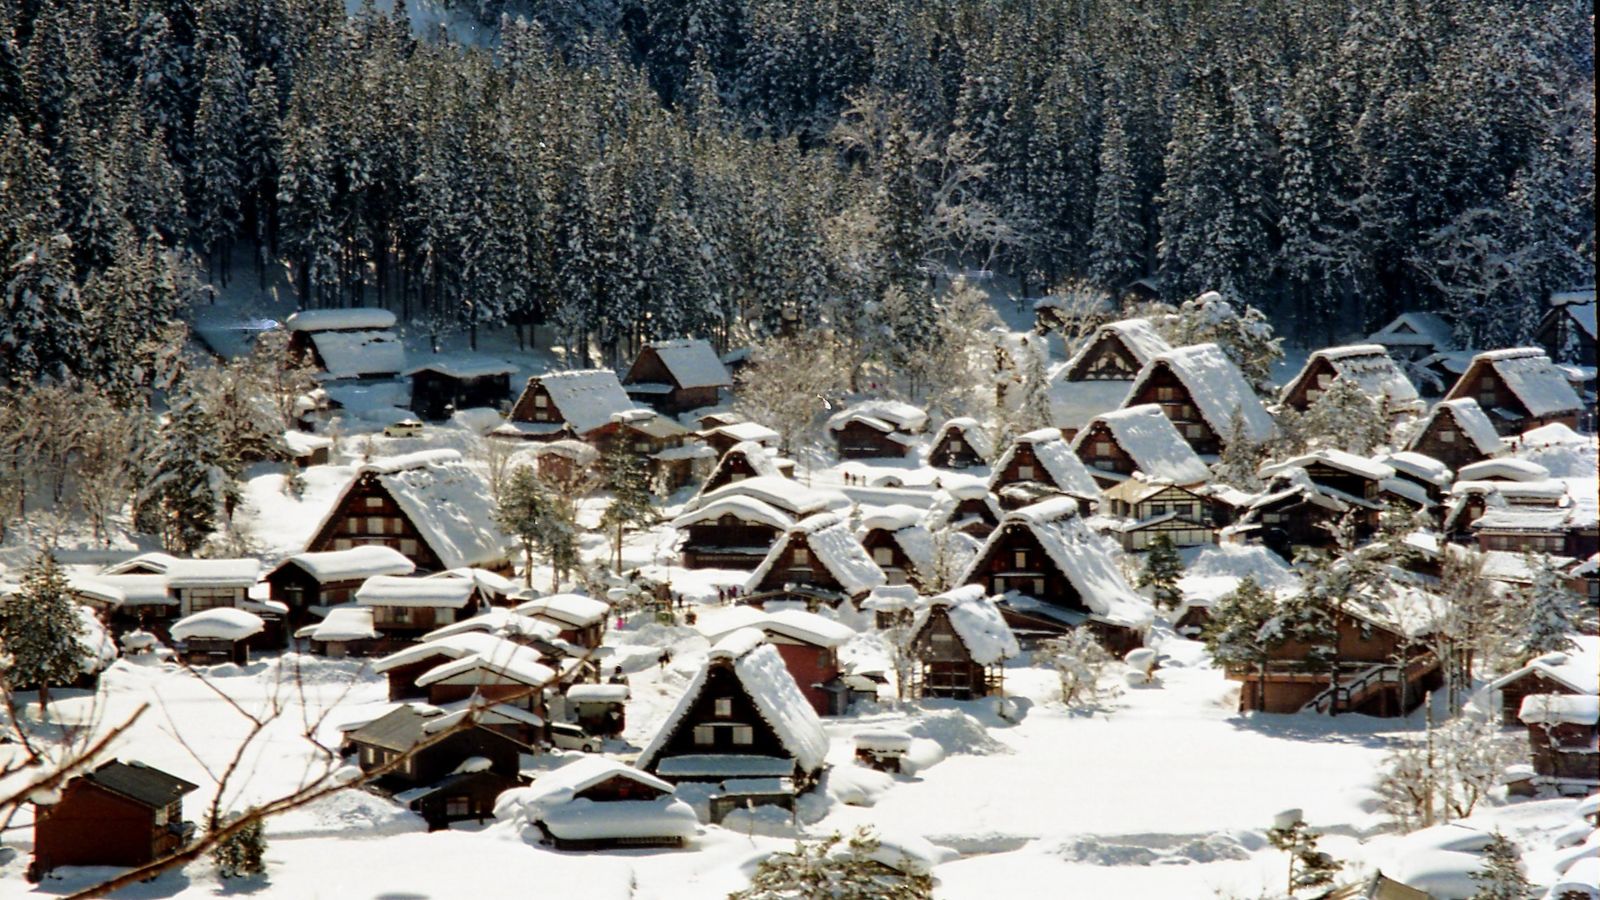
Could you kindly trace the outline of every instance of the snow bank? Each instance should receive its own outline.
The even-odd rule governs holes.
[[[923,738],[933,741],[948,755],[987,755],[1012,753],[1011,749],[993,738],[979,721],[959,709],[930,710],[921,718],[907,726],[905,732],[916,738]]]

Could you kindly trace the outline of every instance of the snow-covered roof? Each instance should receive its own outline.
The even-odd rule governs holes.
[[[168,586],[174,588],[207,587],[248,587],[257,581],[261,573],[261,561],[254,558],[237,558],[233,559],[174,559],[168,564],[166,574]]]
[[[852,533],[844,520],[832,513],[820,513],[802,520],[790,528],[780,540],[774,542],[767,555],[745,583],[748,591],[755,591],[792,541],[803,540],[813,556],[839,583],[850,594],[862,593],[886,582],[886,577]]]
[[[988,485],[991,490],[997,489],[1004,483],[1004,474],[1021,445],[1030,446],[1046,477],[1032,480],[1049,483],[1061,491],[1081,497],[1096,498],[1100,493],[1099,487],[1087,469],[1056,428],[1044,428],[1020,435],[995,464]]]
[[[672,521],[672,528],[681,529],[701,522],[713,522],[725,515],[731,515],[742,521],[759,523],[784,531],[794,524],[791,517],[756,498],[734,494],[701,505],[684,513]]]
[[[553,441],[535,443],[518,451],[513,458],[515,465],[516,457],[527,456],[536,460],[546,455],[557,456],[571,460],[581,465],[586,465],[599,461],[600,451],[592,445],[582,441],[571,439],[562,439]]]
[[[294,636],[320,642],[341,642],[368,639],[375,639],[378,635],[373,623],[373,613],[371,608],[351,605],[341,605],[330,610],[322,621],[297,630]]]
[[[453,684],[518,684],[531,687],[538,687],[553,681],[557,675],[554,670],[540,662],[540,654],[532,648],[508,642],[489,655],[475,654],[439,664],[418,676],[415,683],[422,688],[436,683]]]
[[[836,491],[813,489],[792,479],[779,476],[758,476],[727,484],[697,497],[693,505],[697,507],[716,502],[728,497],[741,495],[755,498],[793,517],[797,518],[827,510],[847,510],[852,504],[847,496]]]
[[[1525,697],[1519,709],[1518,718],[1526,724],[1543,724],[1547,725],[1564,724],[1594,725],[1600,722],[1600,697],[1593,694],[1572,695],[1562,694],[1534,694]]]
[[[969,417],[956,417],[946,421],[939,429],[930,447],[936,447],[942,443],[953,433],[959,436],[963,442],[984,460],[993,460],[995,447],[989,435],[976,419]]]
[[[555,640],[559,633],[559,627],[549,622],[533,618],[502,607],[495,607],[476,615],[438,628],[424,635],[423,640],[428,641],[471,632],[480,632],[505,637],[536,638],[547,641]]]
[[[992,600],[985,596],[981,585],[972,584],[930,597],[926,605],[917,611],[912,630],[913,634],[921,632],[935,608],[944,609],[952,626],[967,649],[972,661],[981,665],[994,665],[1021,654],[1020,647],[1015,636]]]
[[[99,575],[91,576],[69,575],[68,580],[72,590],[81,595],[117,607],[152,606],[176,606],[178,602],[169,592],[165,575],[147,574]]]
[[[132,573],[139,569],[148,569],[158,574],[164,574],[172,563],[178,561],[178,557],[163,552],[155,551],[136,555],[120,562],[109,566],[102,570],[101,575],[118,575]]]
[[[300,310],[290,315],[285,323],[288,330],[310,332],[341,330],[383,330],[395,327],[397,320],[393,311],[377,308],[349,308],[345,309],[328,309]]]
[[[1448,466],[1433,457],[1415,451],[1396,451],[1379,455],[1376,460],[1391,467],[1399,474],[1440,487],[1447,486],[1452,479],[1452,474]]]
[[[521,585],[511,579],[490,570],[474,567],[460,567],[428,574],[427,578],[451,578],[469,580],[481,592],[486,595],[508,596],[521,589]]]
[[[1263,477],[1270,478],[1294,468],[1305,469],[1320,463],[1374,481],[1395,477],[1395,469],[1387,464],[1334,448],[1322,448],[1281,461],[1262,466],[1258,473]]]
[[[421,362],[407,368],[401,374],[408,377],[421,372],[433,372],[453,378],[465,380],[504,374],[508,375],[518,370],[517,365],[494,357],[462,353],[450,354],[435,354],[427,357]]]
[[[1414,432],[1413,447],[1427,433],[1435,418],[1445,412],[1450,413],[1459,429],[1480,453],[1491,455],[1503,452],[1506,446],[1493,424],[1474,398],[1466,397],[1452,400],[1443,400],[1436,404]]]
[[[1099,343],[1109,338],[1118,339],[1133,356],[1135,364],[1141,367],[1155,357],[1172,349],[1147,318],[1132,318],[1112,322],[1101,325],[1092,338],[1084,344],[1066,363],[1066,372],[1076,372],[1086,361],[1087,354]]]
[[[860,604],[861,608],[865,610],[886,611],[915,610],[927,602],[912,585],[880,585],[872,590]]]
[[[1419,312],[1409,312],[1401,314],[1367,338],[1369,342],[1389,346],[1426,346],[1440,351],[1454,346],[1453,328],[1443,317],[1435,313]]]
[[[1508,390],[1514,394],[1532,416],[1547,416],[1582,409],[1582,402],[1563,373],[1540,348],[1513,348],[1482,353],[1475,356],[1468,370],[1447,395],[1452,398],[1473,393],[1477,390],[1474,374],[1480,366],[1489,366],[1496,372]]]
[[[526,616],[541,617],[575,628],[583,628],[603,621],[610,610],[610,605],[603,601],[579,594],[562,593],[531,600],[520,604],[514,608],[515,612]]]
[[[393,332],[384,330],[350,331],[312,331],[311,339],[331,378],[353,378],[395,374],[406,368],[406,356],[403,343]]]
[[[608,369],[590,369],[549,373],[530,379],[530,386],[537,381],[548,392],[552,403],[564,419],[580,435],[610,424],[614,415],[635,413],[640,410],[625,392],[615,372]]]
[[[1110,380],[1096,379],[1081,381],[1070,381],[1065,378],[1069,368],[1063,364],[1052,371],[1047,388],[1050,424],[1061,429],[1079,429],[1096,415],[1119,408],[1125,401],[1132,382],[1127,380]]]
[[[186,640],[191,638],[212,639],[235,641],[243,640],[261,632],[265,626],[261,617],[246,611],[230,607],[217,607],[197,612],[179,620],[170,627],[169,634],[174,640]]]
[[[569,687],[566,692],[567,699],[572,702],[620,702],[628,700],[631,695],[629,686],[625,684],[575,684]]]
[[[719,425],[702,432],[702,435],[709,436],[714,434],[728,437],[739,442],[752,442],[764,445],[776,445],[781,439],[781,434],[772,428],[754,422],[743,421]]]
[[[622,801],[599,803],[584,798],[546,810],[541,821],[555,838],[572,841],[664,837],[688,838],[698,833],[699,820],[689,804],[672,796],[649,801]]]
[[[913,737],[904,731],[884,729],[868,729],[856,733],[853,737],[853,743],[856,748],[882,752],[903,754],[911,748]]]
[[[285,446],[294,457],[299,458],[308,456],[318,450],[331,448],[334,443],[333,439],[327,436],[310,434],[299,430],[288,430],[283,433],[282,438]]]
[[[1390,358],[1386,349],[1380,344],[1368,343],[1320,349],[1312,353],[1298,374],[1284,389],[1280,399],[1286,402],[1290,394],[1301,381],[1307,377],[1319,361],[1326,361],[1336,371],[1338,379],[1347,379],[1359,387],[1363,394],[1376,401],[1380,397],[1387,397],[1391,411],[1412,408],[1421,401],[1415,387],[1396,363]]]
[[[374,576],[366,580],[354,594],[355,603],[364,606],[393,606],[416,607],[460,608],[466,606],[471,598],[474,586],[471,582],[461,579],[440,579],[388,576]]]
[[[1487,686],[1487,690],[1498,690],[1507,685],[1531,674],[1538,674],[1564,685],[1577,694],[1600,694],[1600,651],[1600,639],[1589,637],[1566,651],[1547,653],[1535,658],[1526,665],[1494,680]]]
[[[480,630],[449,635],[406,647],[374,661],[372,665],[374,672],[383,674],[394,668],[422,661],[437,656],[453,659],[458,659],[473,655],[492,657],[498,653],[505,652],[515,643]]]
[[[785,609],[761,613],[731,629],[719,633],[711,632],[707,635],[715,639],[746,627],[760,630],[769,635],[829,648],[841,646],[857,635],[849,626],[817,614],[798,609]]]
[[[982,551],[975,557],[960,580],[964,582],[977,581],[984,574],[977,569],[1010,528],[1023,527],[1030,531],[1058,569],[1071,583],[1093,615],[1105,621],[1137,628],[1143,627],[1151,621],[1154,613],[1150,601],[1131,588],[1116,562],[1118,549],[1111,539],[1093,531],[1078,517],[1047,519],[1042,515],[1029,515],[1031,507],[1012,512],[990,536]]]
[[[651,342],[647,345],[655,351],[680,388],[727,387],[732,385],[732,379],[724,365],[708,342],[702,339],[676,339]]]
[[[1246,438],[1259,442],[1273,435],[1276,429],[1274,421],[1237,366],[1214,342],[1174,349],[1156,356],[1140,370],[1128,394],[1130,398],[1136,395],[1147,380],[1161,367],[1167,367],[1184,386],[1200,414],[1213,431],[1225,437],[1230,434],[1233,419],[1236,413],[1241,417]]]
[[[639,755],[637,766],[649,769],[698,699],[713,664],[728,664],[762,717],[774,731],[782,744],[804,771],[815,771],[822,766],[830,744],[815,710],[805,698],[779,653],[757,629],[741,629],[717,642],[708,653],[708,664],[699,671],[644,751]]]
[[[913,434],[921,432],[926,426],[928,417],[926,411],[911,404],[892,400],[871,400],[854,404],[829,417],[826,424],[829,431],[839,431],[852,422],[859,422],[883,433],[899,432]]]
[[[1530,461],[1516,458],[1499,458],[1479,461],[1462,466],[1457,473],[1458,481],[1473,481],[1502,480],[1520,482],[1542,482],[1550,479],[1551,474],[1548,468]]]
[[[320,583],[365,579],[380,575],[406,575],[415,571],[415,564],[395,549],[382,545],[364,545],[342,550],[298,553],[286,558],[279,568],[292,564],[308,573]]]
[[[358,468],[356,475],[375,474],[446,569],[497,563],[505,560],[505,540],[492,520],[492,504],[488,502],[489,490],[482,476],[463,462],[458,452],[452,450],[433,450],[373,461]],[[327,512],[329,517],[336,515],[343,504],[342,495]],[[311,533],[321,533],[322,526]]]
[[[1552,422],[1523,432],[1517,440],[1520,449],[1540,449],[1549,447],[1583,445],[1589,444],[1590,439],[1583,436],[1564,423]]]
[[[1165,479],[1180,485],[1195,484],[1209,480],[1212,474],[1157,404],[1142,404],[1099,415],[1079,433],[1072,446],[1082,459],[1083,445],[1095,423],[1103,423],[1111,432],[1116,442],[1133,460],[1138,470],[1152,477]]]

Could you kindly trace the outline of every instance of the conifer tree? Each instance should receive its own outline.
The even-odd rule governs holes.
[[[1090,241],[1090,279],[1108,292],[1120,291],[1145,273],[1145,233],[1137,177],[1130,151],[1121,101],[1108,93],[1104,103],[1104,121],[1099,159],[1100,169],[1095,193],[1094,226]]]
[[[72,599],[66,575],[49,550],[39,553],[24,573],[19,591],[0,608],[0,677],[8,688],[36,687],[42,718],[48,706],[50,686],[70,683],[79,675],[88,652],[81,639],[84,628]]]
[[[137,526],[147,532],[159,535],[165,548],[187,554],[199,548],[213,531],[219,512],[232,488],[225,471],[227,457],[212,420],[192,385],[185,385],[172,399],[172,406],[158,433],[143,485],[135,501]]]
[[[1183,572],[1182,561],[1170,537],[1164,531],[1153,540],[1146,556],[1144,569],[1138,580],[1138,587],[1151,589],[1152,596],[1158,608],[1169,610],[1176,609],[1183,599],[1183,593],[1177,583]]]
[[[1510,603],[1504,605],[1501,623],[1502,633],[1507,636],[1512,657],[1519,666],[1542,654],[1570,649],[1573,645],[1572,635],[1578,633],[1577,600],[1563,583],[1560,574],[1545,555],[1528,554],[1524,563],[1533,575],[1530,582],[1517,588]]]
[[[1267,832],[1268,842],[1277,849],[1289,854],[1288,893],[1292,898],[1296,891],[1327,887],[1342,866],[1328,854],[1317,849],[1319,834],[1309,829],[1305,823],[1298,820],[1285,827],[1274,827]]]
[[[1388,441],[1388,421],[1381,404],[1369,397],[1351,379],[1337,378],[1308,407],[1298,421],[1300,433],[1307,449],[1332,448],[1366,457]]]
[[[1526,900],[1534,890],[1523,872],[1517,848],[1501,833],[1496,830],[1489,844],[1482,852],[1485,864],[1471,872],[1470,877],[1477,888],[1469,900]]]
[[[266,871],[265,854],[267,844],[264,831],[264,824],[262,818],[254,818],[233,833],[223,838],[212,847],[211,855],[223,880],[261,874]],[[214,823],[213,828],[219,827]]]
[[[602,461],[607,487],[612,495],[612,500],[601,517],[601,527],[614,531],[614,572],[622,572],[622,548],[626,533],[630,530],[653,525],[660,519],[655,506],[649,473],[643,460],[622,442],[618,441],[608,450]]]
[[[1258,709],[1265,709],[1265,671],[1273,650],[1287,637],[1276,625],[1277,603],[1253,577],[1246,576],[1234,589],[1217,600],[1212,606],[1202,639],[1214,660],[1224,667],[1241,669],[1254,668],[1259,676],[1259,686],[1255,697]]]
[[[537,549],[551,562],[557,584],[552,584],[552,591],[556,590],[560,572],[576,558],[575,536],[556,499],[539,479],[530,465],[519,465],[514,467],[501,489],[494,515],[495,523],[501,530],[517,539],[524,551],[525,585],[532,587],[533,554]]]

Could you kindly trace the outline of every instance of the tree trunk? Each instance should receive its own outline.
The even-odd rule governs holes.
[[[530,590],[532,587],[532,548],[531,543],[524,542],[525,560],[525,584]]]

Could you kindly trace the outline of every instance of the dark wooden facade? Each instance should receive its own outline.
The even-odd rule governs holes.
[[[377,544],[390,547],[410,559],[421,574],[443,570],[443,564],[416,527],[383,484],[378,473],[364,472],[357,476],[321,529],[308,543],[306,550],[312,552],[348,549],[356,546]]]
[[[141,764],[110,762],[87,774],[68,780],[57,803],[35,807],[34,857],[30,873],[38,877],[58,866],[140,866],[178,850],[193,831],[193,825],[182,818],[182,798],[198,786]]]
[[[507,776],[495,771],[457,773],[447,776],[425,793],[410,800],[408,806],[426,821],[430,831],[446,829],[451,822],[466,821],[486,822],[493,819],[495,801],[501,793],[525,784],[523,778]]]
[[[325,582],[320,582],[312,575],[291,560],[278,566],[266,576],[272,598],[285,604],[289,610],[288,620],[291,632],[313,621],[309,608],[313,606],[330,606],[350,602],[365,579],[361,578]]]
[[[1087,616],[1091,612],[1078,590],[1052,559],[1031,529],[1021,523],[1013,521],[1004,524],[998,537],[992,536],[971,571],[968,583],[982,585],[987,594],[996,595],[1014,591],[1044,603]]]
[[[715,568],[754,569],[761,563],[772,545],[784,533],[779,529],[765,523],[741,519],[729,512],[719,518],[690,525],[681,552],[682,565],[686,568]]]
[[[753,463],[745,450],[731,448],[722,454],[700,490],[703,495],[734,482],[762,476],[773,472],[764,472]]]
[[[1497,688],[1501,696],[1501,723],[1506,726],[1520,726],[1519,712],[1524,699],[1531,695],[1573,695],[1577,693],[1572,687],[1533,668],[1521,677],[1508,681]]]
[[[470,757],[483,757],[491,762],[487,770],[508,778],[518,778],[521,753],[529,752],[529,747],[479,723],[456,730],[436,742],[416,750],[400,765],[377,780],[378,784],[398,790],[408,787],[433,785],[451,775]],[[423,715],[411,707],[403,706],[348,735],[348,743],[357,753],[357,762],[363,772],[371,772],[391,763],[417,746],[427,733],[422,728],[432,717]]]
[[[1307,663],[1313,648],[1290,639],[1272,650],[1264,683],[1258,667],[1229,668],[1227,676],[1242,683],[1240,711],[1258,710],[1274,713],[1295,713],[1320,700],[1322,712],[1355,712],[1384,717],[1405,715],[1422,703],[1427,692],[1443,685],[1442,669],[1436,656],[1417,643],[1409,643],[1396,631],[1338,610],[1331,615],[1337,638],[1333,662],[1315,666]],[[1334,688],[1334,670],[1338,670],[1339,686]],[[1396,662],[1404,655],[1404,666]]]
[[[836,445],[837,456],[842,459],[895,458],[905,457],[911,450],[910,444],[893,439],[906,436],[899,432],[884,432],[855,419],[844,423],[840,427],[830,430]]]
[[[883,572],[889,585],[920,584],[922,580],[913,562],[902,548],[893,531],[885,528],[873,528],[866,531],[861,540],[863,548]]]
[[[1593,723],[1585,724],[1564,722],[1527,724],[1531,761],[1536,775],[1552,782],[1560,793],[1581,796],[1593,792],[1600,784],[1600,753],[1596,749],[1600,744],[1600,727]]]
[[[1095,335],[1091,345],[1076,358],[1076,364],[1062,376],[1068,381],[1110,380],[1131,381],[1136,377],[1143,365],[1128,347],[1120,334],[1113,328],[1103,328]]]
[[[937,467],[957,470],[988,465],[989,461],[975,449],[963,430],[959,428],[950,428],[943,431],[939,439],[930,450],[928,456],[928,465]]]
[[[1595,334],[1591,331],[1595,318],[1593,295],[1590,291],[1590,302],[1586,304],[1560,304],[1549,309],[1535,330],[1533,336],[1534,342],[1543,348],[1552,360],[1565,363],[1593,367],[1597,365],[1597,346]],[[1578,321],[1578,316],[1586,310],[1588,327]]]
[[[646,343],[621,381],[624,389],[634,401],[646,403],[663,414],[672,415],[718,404],[719,388],[715,385],[686,387],[681,385],[653,346]],[[664,385],[670,389],[664,393],[653,391],[637,391],[635,385]]]
[[[805,533],[789,533],[779,556],[753,590],[759,592],[781,590],[787,585],[806,586],[845,595],[851,593],[811,550]]]
[[[950,621],[946,606],[932,606],[923,625],[911,640],[910,651],[916,662],[913,692],[917,697],[934,697],[967,700],[999,693],[1003,684],[1003,667],[985,665],[974,661],[969,649]]]
[[[708,668],[702,689],[683,716],[674,724],[673,730],[648,768],[653,774],[661,761],[672,757],[692,755],[749,755],[783,758],[793,755],[761,714],[734,671],[731,659],[714,659],[707,662]]]
[[[1224,440],[1202,416],[1188,388],[1166,363],[1159,361],[1139,387],[1137,394],[1124,401],[1124,408],[1147,403],[1157,404],[1196,453],[1203,456],[1220,454]]]
[[[464,378],[428,369],[423,369],[412,373],[411,409],[424,419],[437,420],[447,418],[452,410],[476,407],[498,407],[510,401],[510,377],[508,373],[497,373]]]
[[[1564,410],[1542,415],[1534,415],[1515,392],[1510,388],[1490,361],[1479,358],[1474,361],[1447,394],[1446,399],[1474,398],[1488,416],[1501,436],[1516,435],[1545,424],[1558,423],[1576,427],[1579,409]],[[1505,411],[1511,415],[1496,415],[1495,411]]]
[[[1138,470],[1138,463],[1121,445],[1110,428],[1103,421],[1094,420],[1086,430],[1087,434],[1080,433],[1074,441],[1074,449],[1077,456],[1102,488],[1110,488]],[[1109,477],[1104,472],[1123,477]]]
[[[1435,409],[1421,431],[1409,442],[1408,449],[1437,459],[1453,470],[1489,458],[1468,435],[1457,420],[1455,411],[1446,405]]]

